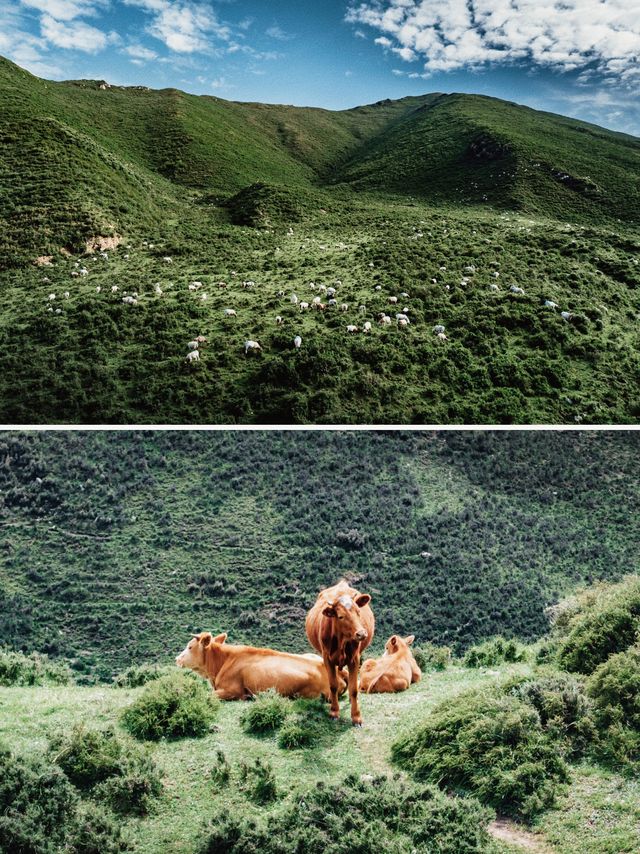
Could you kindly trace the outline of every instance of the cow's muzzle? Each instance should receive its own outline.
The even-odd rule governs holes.
[[[368,635],[367,631],[363,629],[359,629],[356,633],[355,637],[358,641],[362,641],[366,639]]]

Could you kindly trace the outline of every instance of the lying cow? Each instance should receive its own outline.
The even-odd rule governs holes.
[[[343,579],[337,585],[321,591],[316,602],[306,616],[306,632],[310,643],[322,656],[328,674],[331,704],[330,716],[334,719],[339,719],[338,688],[338,671],[346,666],[349,672],[349,689],[352,723],[356,726],[362,726],[362,718],[358,700],[358,674],[361,652],[372,642],[375,625],[374,615],[369,605],[371,598],[369,594],[362,594],[350,587],[347,581]]]
[[[404,638],[394,635],[386,642],[384,655],[378,659],[368,659],[363,663],[360,675],[360,688],[367,693],[393,693],[406,690],[412,683],[420,681],[421,671],[415,660],[409,647],[414,642],[414,634]]]
[[[330,698],[329,681],[322,659],[318,656],[300,655],[241,645],[226,644],[227,633],[223,633],[214,637],[208,632],[202,632],[192,638],[184,650],[176,659],[176,665],[190,669],[209,680],[217,696],[223,700],[248,699],[261,692],[271,689],[286,697],[314,698],[322,696],[326,699]],[[346,689],[346,679],[338,673],[338,691],[343,694]]]

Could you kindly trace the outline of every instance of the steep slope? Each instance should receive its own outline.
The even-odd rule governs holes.
[[[637,433],[302,433],[48,433],[0,435],[1,548],[0,553],[0,644],[71,658],[79,674],[106,676],[141,658],[157,660],[177,649],[189,632],[206,628],[228,631],[235,641],[274,642],[291,649],[305,649],[304,616],[318,589],[345,573],[373,595],[380,639],[396,631],[460,649],[495,632],[535,639],[545,631],[544,607],[584,581],[619,577],[636,568],[640,501]]]
[[[425,196],[431,200],[456,204],[475,204],[485,201],[495,205],[530,211],[559,218],[572,216],[584,221],[600,221],[604,217],[619,217],[628,222],[640,220],[640,142],[637,138],[611,132],[593,125],[482,96],[448,95],[416,109],[362,148],[341,171],[336,179],[365,190],[384,190]]]

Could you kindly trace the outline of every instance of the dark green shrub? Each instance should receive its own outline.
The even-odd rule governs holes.
[[[525,661],[527,656],[526,648],[514,640],[506,640],[501,637],[496,637],[468,649],[463,659],[464,667],[476,667],[495,666],[502,663],[509,663]]]
[[[67,734],[61,734],[51,740],[50,753],[54,761],[77,787],[91,793],[93,797],[108,803],[116,812],[143,815],[149,811],[152,801],[162,794],[162,782],[155,764],[139,746],[112,729],[92,730],[79,723]]]
[[[144,740],[158,740],[162,738],[201,737],[210,732],[218,712],[219,702],[205,682],[189,674],[176,673],[151,682],[143,689],[143,693],[123,713],[121,719],[122,724],[134,737]]]
[[[282,811],[270,817],[265,826],[234,817],[219,816],[208,824],[196,854],[287,854],[291,852],[330,852],[334,854],[405,854],[410,851],[418,851],[422,854],[485,854],[492,849],[486,827],[493,814],[475,799],[449,797],[432,786],[424,786],[385,777],[358,777],[351,775],[340,784],[328,785],[319,784],[300,794]]]
[[[231,768],[223,751],[219,749],[216,754],[216,758],[210,772],[210,777],[213,784],[217,787],[224,786],[229,782],[231,774]]]
[[[75,790],[60,768],[46,763],[41,759],[15,757],[6,750],[0,753],[0,851],[16,854],[53,854],[63,846],[69,828],[75,819],[78,796]]]
[[[123,837],[118,823],[102,808],[95,804],[89,802],[84,805],[77,818],[75,826],[69,836],[64,850],[70,854],[118,854],[132,850],[130,845]]]
[[[565,755],[576,756],[583,755],[596,736],[591,704],[581,682],[574,677],[566,674],[554,674],[535,679],[523,681],[511,688],[510,693],[534,707],[538,713],[542,727],[552,739],[558,742]]]
[[[426,643],[416,647],[412,647],[412,652],[417,664],[422,671],[432,670],[443,671],[451,662],[452,655],[450,647],[445,646],[437,646],[430,643]]]
[[[592,672],[611,655],[623,651],[633,644],[636,639],[640,624],[638,616],[625,607],[615,606],[599,610],[589,611],[577,618],[569,634],[561,643],[558,656],[560,665],[566,670],[588,674]]]
[[[427,719],[410,734],[399,739],[392,745],[392,758],[420,779],[474,794],[504,814],[529,818],[552,804],[559,784],[568,781],[567,769],[555,744],[543,730],[538,713],[534,708],[515,697],[496,694],[467,692],[436,707]]]
[[[291,750],[307,748],[316,744],[321,734],[320,728],[314,720],[304,715],[294,715],[285,720],[280,729],[278,736],[278,747]]]
[[[257,758],[253,764],[241,763],[239,770],[239,786],[249,799],[258,804],[262,805],[277,800],[278,794],[275,777],[272,766],[268,761]]]
[[[62,685],[67,685],[73,682],[71,671],[66,664],[50,660],[47,656],[34,652],[28,655],[3,648],[0,652],[0,686]]]
[[[270,733],[280,728],[291,711],[292,707],[292,702],[271,690],[260,694],[249,704],[242,714],[241,723],[246,732],[254,734],[261,734]]]
[[[640,647],[633,647],[627,651],[613,655],[604,663],[599,666],[587,681],[587,693],[593,699],[595,723],[598,728],[598,739],[596,751],[602,759],[618,766],[640,761]]]
[[[173,667],[154,664],[144,664],[130,667],[113,679],[114,687],[123,688],[134,688],[141,687],[149,682],[171,674],[176,671]]]

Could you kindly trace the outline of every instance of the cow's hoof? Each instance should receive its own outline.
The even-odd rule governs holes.
[[[330,719],[332,723],[337,724],[338,724],[339,720],[340,719],[336,716],[331,716]]]
[[[362,728],[363,727],[363,723],[361,722],[353,721],[352,723],[354,727]]]

